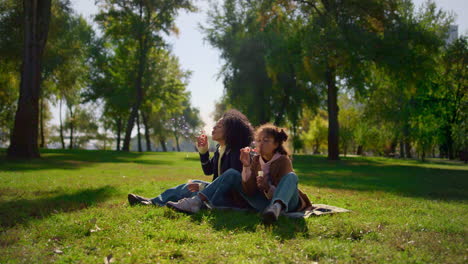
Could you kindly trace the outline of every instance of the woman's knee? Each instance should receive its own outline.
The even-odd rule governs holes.
[[[282,177],[286,177],[289,180],[294,181],[292,182],[298,183],[298,177],[294,172],[290,172],[288,173],[284,176]]]
[[[241,175],[237,170],[233,169],[228,169],[221,175],[221,179],[222,177],[224,183],[234,184],[241,181],[242,176]]]
[[[236,178],[241,176],[241,173],[238,171],[234,169],[231,168],[227,170],[222,174],[223,177]]]

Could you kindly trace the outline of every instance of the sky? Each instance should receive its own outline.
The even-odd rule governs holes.
[[[214,121],[211,115],[214,110],[215,102],[223,95],[223,89],[222,80],[217,78],[222,65],[219,50],[212,47],[204,40],[204,36],[199,28],[199,24],[206,24],[207,19],[206,12],[208,9],[209,5],[207,0],[195,0],[195,5],[199,8],[199,12],[195,13],[180,12],[175,22],[180,31],[178,36],[166,36],[165,38],[172,47],[172,51],[179,59],[182,69],[191,71],[192,75],[187,88],[191,93],[191,103],[200,110],[201,117],[205,124],[205,130],[209,132],[214,125]],[[453,12],[456,17],[454,24],[458,25],[458,33],[468,35],[468,16],[463,16],[464,12],[468,12],[468,0],[436,0],[436,5],[444,10]],[[95,0],[71,0],[72,4],[77,13],[82,14],[92,24],[92,16],[97,13],[97,8],[94,3]],[[53,123],[58,124],[58,109],[53,109],[54,118]],[[416,6],[420,6],[426,0],[413,0]]]

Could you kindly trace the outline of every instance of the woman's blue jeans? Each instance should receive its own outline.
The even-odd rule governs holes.
[[[272,199],[268,200],[262,192],[258,191],[250,196],[244,193],[242,189],[242,178],[241,173],[233,169],[229,169],[209,185],[202,191],[200,193],[204,195],[214,207],[218,207],[231,206],[226,203],[226,195],[232,190],[236,191],[255,209],[260,212],[264,211],[265,208],[277,201],[279,201],[286,207],[284,211],[288,212],[295,211],[299,207],[298,178],[296,174],[292,172],[283,176],[276,189]]]
[[[162,193],[158,196],[150,199],[151,201],[154,205],[165,206],[167,202],[171,201],[176,202],[184,198],[188,198],[196,196],[199,192],[192,192],[188,189],[188,185],[186,184],[182,184],[175,187],[168,189]],[[192,182],[197,183],[203,183],[208,185],[208,187],[210,183],[205,181],[197,180],[192,180]]]

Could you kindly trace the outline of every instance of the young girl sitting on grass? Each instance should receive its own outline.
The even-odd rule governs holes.
[[[227,192],[235,190],[247,201],[249,205],[258,211],[263,212],[262,216],[265,223],[271,223],[277,220],[281,212],[286,212],[303,211],[312,207],[311,203],[307,196],[298,189],[298,177],[293,171],[289,153],[285,146],[288,136],[284,130],[268,123],[256,129],[256,145],[259,154],[251,158],[251,149],[248,147],[241,149],[240,159],[243,165],[242,174],[234,170],[228,170],[196,196],[188,199],[183,199],[178,202],[169,202],[168,206],[179,211],[190,213],[195,213],[199,211],[205,201],[210,207],[223,206],[221,197]]]

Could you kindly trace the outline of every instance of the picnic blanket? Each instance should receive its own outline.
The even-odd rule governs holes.
[[[319,216],[321,215],[332,214],[350,212],[350,210],[334,206],[322,204],[313,204],[313,209],[299,212],[282,213],[282,215],[292,218],[307,218],[311,216]],[[248,209],[243,209],[231,207],[211,206],[207,206],[209,210],[210,209],[223,210],[247,211],[253,211]]]
[[[321,204],[313,204],[313,209],[304,211],[298,212],[283,213],[285,216],[293,218],[307,218],[311,216],[319,216],[321,215],[332,214],[350,212],[350,210],[329,205]]]

